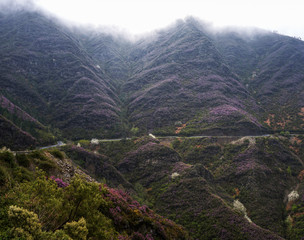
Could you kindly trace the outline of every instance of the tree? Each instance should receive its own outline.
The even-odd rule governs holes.
[[[78,222],[74,221],[66,224],[64,227],[64,231],[74,240],[86,240],[88,234],[88,230],[86,226],[86,222],[84,218],[82,217]]]
[[[9,207],[8,214],[9,218],[14,226],[12,230],[12,236],[16,239],[25,239],[29,240],[34,239],[39,239],[41,236],[42,231],[41,230],[41,225],[38,218],[37,214],[34,213],[20,207],[13,205]]]

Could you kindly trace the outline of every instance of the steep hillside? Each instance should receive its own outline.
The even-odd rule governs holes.
[[[127,80],[132,74],[132,63],[129,55],[134,46],[133,43],[126,39],[122,34],[120,36],[118,32],[116,36],[109,33],[103,33],[101,28],[99,32],[98,30],[88,30],[76,29],[75,33],[78,37],[87,51],[94,59],[98,64],[99,66],[110,78],[117,87]]]
[[[44,145],[54,143],[55,137],[51,131],[47,127],[43,125],[38,121],[20,108],[14,104],[4,96],[0,94],[0,116],[3,120],[6,119],[10,121],[9,125],[16,125],[16,127],[10,127],[9,129],[4,127],[0,128],[2,139],[0,146],[5,146],[14,149],[20,146],[20,142],[24,142],[22,144],[23,148],[29,147],[34,144],[32,141],[28,142],[29,141],[21,141],[16,138],[8,137],[14,135],[18,136],[20,134],[20,130],[27,135],[32,135],[35,139],[35,144]],[[7,134],[4,133],[6,130]]]
[[[197,134],[201,133],[216,134],[253,134],[262,132],[263,128],[254,115],[258,115],[261,110],[244,86],[230,69],[212,41],[201,29],[192,18],[184,22],[179,22],[171,28],[161,31],[151,39],[141,42],[131,54],[134,59],[139,59],[134,74],[123,86],[124,91],[128,94],[129,103],[128,108],[131,122],[140,127],[149,130],[160,128],[154,133],[165,134],[174,134],[179,125],[186,124],[180,134]]]
[[[260,115],[266,125],[276,131],[285,130],[303,131],[303,124],[303,87],[304,74],[303,70],[304,60],[303,56],[304,52],[304,44],[301,40],[281,35],[260,30],[247,31],[238,32],[232,31],[219,34],[212,36],[223,55],[235,73],[239,75],[241,80],[246,86],[261,108],[265,109],[265,114]]]
[[[115,169],[116,175],[103,174],[104,169],[84,167],[90,172],[95,174],[99,172],[109,184],[126,188],[142,203],[146,204],[159,213],[183,225],[194,239],[300,239],[302,220],[303,199],[299,197],[303,194],[303,136],[270,136],[269,137],[199,138],[190,138],[164,139],[160,141],[154,139],[144,138],[114,142],[104,142],[97,145],[92,144],[85,146],[90,151],[99,152],[101,161],[95,160],[104,164],[105,160]],[[294,189],[298,197],[291,201],[288,196]],[[292,225],[290,221],[295,221],[296,225]]]
[[[146,206],[142,206],[123,191],[111,188],[96,181],[75,166],[58,148],[46,151],[36,151],[26,154],[19,154],[15,156],[9,151],[0,151],[0,194],[5,197],[0,198],[1,205],[0,210],[0,239],[104,239],[124,239],[128,240],[135,239],[189,239],[187,232],[179,225],[157,214]]]
[[[114,127],[118,122],[119,109],[116,102],[118,100],[109,79],[86,52],[82,49],[81,45],[65,27],[37,13],[18,12],[10,15],[1,14],[0,28],[1,38],[0,56],[2,60],[0,65],[1,79],[1,93],[31,115],[43,123],[61,129],[66,137],[70,138],[77,137],[88,137],[93,134],[101,136]]]
[[[28,133],[23,131],[10,121],[1,115],[0,116],[0,137],[1,135],[0,142],[0,148],[5,147],[12,149],[12,150],[25,149],[32,147],[33,147],[37,144],[37,140],[29,134]]]
[[[0,33],[2,41],[0,51],[1,95],[58,136],[62,135],[67,138],[116,137],[152,132],[156,134],[169,135],[177,134],[184,135],[204,134],[209,135],[257,135],[272,131],[290,130],[301,131],[303,126],[303,105],[302,101],[303,57],[304,45],[302,41],[273,33],[257,30],[228,30],[216,33],[210,31],[210,27],[192,18],[177,22],[168,28],[135,41],[130,41],[118,34],[114,35],[97,30],[78,28],[69,29],[57,21],[38,13],[21,11],[9,14],[1,13]],[[13,121],[17,126],[26,131],[20,122]]]

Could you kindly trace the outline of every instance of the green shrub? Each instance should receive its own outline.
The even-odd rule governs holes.
[[[23,167],[16,167],[18,168],[14,169],[13,176],[14,174],[14,179],[19,182],[29,181],[32,180],[33,175],[32,172],[31,172],[27,169]]]
[[[0,161],[7,163],[10,167],[14,167],[16,165],[15,162],[15,158],[12,152],[6,151],[2,152],[0,152]]]
[[[86,224],[86,220],[82,217],[78,222],[75,221],[66,223],[65,227],[64,225],[64,230],[72,239],[79,240],[85,240],[87,239],[88,231]]]
[[[86,148],[90,146],[90,141],[88,140],[79,140],[78,142],[81,146]]]
[[[38,218],[37,214],[36,214],[25,209],[17,206],[10,206],[9,208],[8,215],[14,227],[12,230],[12,234],[15,239],[39,239],[41,236],[41,225]]]
[[[0,166],[0,186],[3,186],[7,183],[9,175],[6,170],[5,168]]]
[[[30,161],[27,156],[26,154],[17,154],[16,157],[16,159],[19,165],[25,167],[29,167],[30,165]]]
[[[56,168],[56,167],[55,163],[50,161],[50,160],[46,161],[39,161],[37,162],[38,168],[39,168],[43,170],[48,173],[51,170]]]
[[[49,159],[44,155],[43,151],[39,150],[35,150],[37,151],[34,151],[31,153],[29,155],[30,158],[38,159],[43,161],[47,161]]]
[[[55,148],[56,149],[53,149],[49,151],[53,156],[62,160],[64,159],[64,153]]]

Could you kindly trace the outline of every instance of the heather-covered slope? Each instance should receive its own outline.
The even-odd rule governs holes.
[[[281,35],[260,30],[251,30],[237,32],[233,30],[218,34],[212,36],[218,48],[222,53],[225,59],[232,68],[234,72],[238,74],[241,80],[246,86],[248,90],[256,100],[260,107],[265,110],[265,114],[260,115],[265,125],[275,130],[287,130],[302,131],[303,127],[303,115],[302,111],[303,105],[304,74],[303,70],[304,60],[304,44],[301,40]]]
[[[4,146],[13,150],[23,149],[27,149],[28,148],[33,147],[37,144],[37,140],[29,134],[28,133],[23,131],[10,121],[1,115],[0,116],[0,148],[4,147]]]
[[[112,82],[118,87],[130,77],[133,66],[131,60],[129,56],[130,52],[134,47],[134,44],[128,40],[121,34],[121,36],[118,32],[116,36],[109,33],[103,33],[101,28],[100,31],[96,30],[83,30],[81,29],[75,30],[75,34],[77,35],[84,47],[87,51],[94,59],[98,64],[101,69],[103,69],[104,73],[109,76]]]
[[[122,190],[117,190],[97,182],[74,165],[64,154],[57,149],[41,151],[34,151],[28,154],[19,154],[15,156],[10,152],[5,150],[0,152],[0,194],[5,197],[0,197],[0,239],[105,239],[123,239],[127,240],[136,239],[160,239],[189,239],[187,232],[179,225],[157,214],[146,206],[141,205]],[[35,166],[45,171],[38,170]]]
[[[34,119],[51,129],[54,134],[60,136],[60,131],[66,138],[117,137],[151,132],[164,135],[178,134],[183,135],[257,135],[274,130],[302,130],[304,113],[302,101],[303,59],[304,44],[300,40],[272,33],[255,30],[250,31],[230,30],[214,34],[208,26],[192,18],[176,22],[173,26],[133,42],[118,35],[114,36],[102,32],[79,28],[69,29],[58,22],[38,13],[21,11],[13,14],[1,14],[0,32],[1,36],[0,57],[1,55],[0,74],[1,95]],[[23,124],[13,121],[17,126],[26,131]]]
[[[94,134],[98,135],[105,134],[118,122],[119,109],[116,103],[117,97],[114,92],[108,77],[96,65],[90,56],[82,49],[81,45],[65,27],[37,13],[19,12],[12,14],[1,14],[0,28],[1,38],[0,55],[2,60],[0,66],[1,77],[0,81],[2,94],[20,107],[43,123],[50,124],[62,130],[65,136],[72,137],[88,137]]]
[[[171,28],[161,31],[155,36],[140,43],[138,47],[131,54],[132,59],[139,59],[133,75],[123,86],[124,92],[128,93],[128,110],[130,121],[141,127],[149,130],[161,128],[154,133],[174,134],[178,125],[186,124],[180,133],[189,134],[207,133],[212,134],[236,134],[259,133],[263,131],[261,125],[252,113],[257,114],[261,111],[245,87],[230,69],[212,41],[204,32],[195,20],[189,19],[184,22],[179,22]],[[208,115],[216,115],[212,119]]]
[[[117,142],[104,142],[97,145],[86,146],[92,151],[98,151],[120,174],[118,179],[124,179],[129,185],[122,184],[124,188],[129,190],[139,201],[146,204],[159,213],[183,225],[194,239],[299,239],[302,223],[302,211],[303,201],[300,197],[303,193],[303,158],[302,143],[303,137],[299,136],[271,136],[267,137],[201,138],[187,139],[179,138],[174,140],[166,139],[160,141],[153,139],[143,138]],[[106,181],[114,186],[119,186],[108,175],[104,175]],[[291,201],[288,197],[293,190],[297,191],[298,197]],[[292,226],[291,221],[296,221],[296,225]],[[90,168],[86,168],[91,172]],[[288,217],[291,213],[292,217]]]
[[[9,147],[13,149],[17,149],[20,147],[20,143],[22,143],[22,148],[30,147],[34,145],[33,143],[42,145],[49,144],[53,143],[55,139],[54,135],[49,131],[51,130],[44,126],[34,118],[17,106],[7,99],[7,98],[0,94],[0,116],[3,120],[6,119],[10,121],[9,125],[16,125],[16,127],[10,127],[9,130],[3,126],[0,129],[1,133],[1,137],[2,137],[0,146],[4,146]],[[32,139],[32,135],[35,139],[35,141],[28,141],[19,139],[16,137],[12,137],[13,135],[17,136],[21,133],[30,136]]]

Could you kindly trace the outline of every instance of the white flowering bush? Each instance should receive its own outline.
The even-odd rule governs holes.
[[[173,179],[179,176],[180,174],[176,172],[174,172],[173,174],[172,172],[171,178]]]
[[[289,192],[288,198],[288,202],[294,201],[298,199],[299,197],[299,195],[297,191],[295,190],[293,190],[290,194]]]

